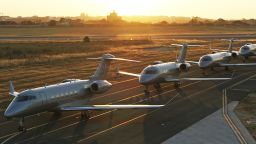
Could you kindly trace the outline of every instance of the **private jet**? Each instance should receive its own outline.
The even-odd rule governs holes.
[[[189,63],[185,61],[188,46],[189,47],[202,46],[200,45],[177,44],[172,44],[172,46],[176,46],[181,47],[180,53],[176,61],[174,62],[167,62],[165,63],[161,61],[157,61],[143,69],[141,73],[140,74],[136,74],[122,71],[118,70],[119,75],[120,74],[137,77],[139,78],[139,83],[145,86],[145,95],[149,95],[149,85],[153,85],[157,90],[161,90],[160,82],[161,83],[170,82],[174,82],[175,89],[176,88],[180,87],[180,82],[183,81],[190,81],[219,80],[227,80],[231,78],[181,78],[180,75],[183,72],[187,72],[191,66],[190,63]]]
[[[230,41],[228,49],[229,50],[210,49],[215,51],[214,52],[214,53],[201,56],[198,62],[192,61],[186,61],[193,64],[197,64],[201,69],[204,69],[211,68],[211,70],[214,70],[214,67],[225,67],[225,70],[227,70],[230,68],[228,67],[243,66],[256,66],[256,63],[239,63],[233,64],[229,63],[232,59],[232,58],[236,57],[239,53],[235,51],[233,51],[233,42],[237,40],[234,39],[230,39],[227,41]]]
[[[246,60],[247,59],[251,56],[256,56],[256,44],[248,43],[244,45],[239,49],[239,55],[243,56]]]
[[[98,110],[121,109],[130,109],[153,108],[158,108],[164,105],[85,105],[69,106],[69,104],[76,101],[89,101],[90,97],[95,94],[99,94],[103,93],[107,91],[111,88],[112,84],[106,80],[105,80],[111,61],[116,60],[137,62],[139,61],[117,58],[110,54],[105,54],[99,58],[92,58],[90,59],[102,60],[93,76],[91,76],[89,80],[71,79],[64,80],[63,82],[51,85],[30,89],[20,92],[16,92],[13,86],[12,80],[10,83],[10,90],[9,94],[14,97],[4,113],[4,115],[7,119],[14,118],[19,118],[19,124],[18,131],[25,131],[24,124],[24,117],[40,113],[46,111],[58,112],[65,111],[81,111],[81,117],[89,119],[88,110]]]

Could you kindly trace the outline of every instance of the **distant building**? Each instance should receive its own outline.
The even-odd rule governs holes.
[[[120,23],[124,22],[121,17],[122,16],[118,16],[118,14],[114,11],[108,15],[107,18],[107,22],[112,23]]]

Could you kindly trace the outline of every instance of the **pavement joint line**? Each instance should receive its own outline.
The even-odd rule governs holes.
[[[9,136],[13,134],[16,134],[14,133],[4,136],[0,137],[0,139],[4,139],[2,138]],[[71,117],[76,115],[78,114],[73,114],[75,115],[69,116]],[[217,85],[216,86],[223,84],[221,83]],[[35,128],[39,127],[41,126],[37,126]],[[192,72],[198,71],[196,70]],[[75,124],[77,123],[74,123],[71,125]],[[249,73],[248,71],[246,74]],[[240,75],[239,77],[241,77]],[[111,111],[110,110],[110,112],[111,112]],[[47,124],[48,124],[48,123],[47,122]],[[45,123],[45,125],[46,125],[46,124]],[[33,127],[32,126],[32,128],[33,128]],[[30,127],[30,129],[31,129],[31,128]],[[16,133],[17,133],[17,132],[16,131]]]
[[[250,92],[250,90],[248,89],[230,89],[236,91],[241,91]]]
[[[228,113],[228,108],[227,95],[227,91],[225,88],[223,91],[223,116],[229,126],[232,130],[236,136],[236,137],[241,144],[247,144],[246,140],[245,139],[242,134],[238,128],[234,123],[230,117]]]
[[[23,132],[16,132],[16,134],[14,134],[10,137],[1,143],[2,144],[4,144],[8,142],[8,141],[22,133]]]
[[[230,117],[228,112],[227,99],[227,90],[230,89],[232,90],[232,88],[247,81],[256,76],[256,74],[255,74],[251,76],[234,84],[223,90],[223,115],[229,126],[231,127],[232,131],[233,131],[240,142],[242,144],[247,144],[246,140],[242,134],[239,129],[234,123]]]

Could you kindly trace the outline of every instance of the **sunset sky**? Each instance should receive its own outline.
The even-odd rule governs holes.
[[[252,18],[256,18],[255,11],[256,4],[256,0],[0,0],[0,15],[19,16],[31,16],[35,15],[42,16],[78,16],[82,12],[88,13],[88,15],[93,16],[104,16],[108,14],[114,10],[120,15],[124,15],[129,16],[134,15],[138,15],[175,16],[197,16],[207,18],[220,18],[231,19]]]

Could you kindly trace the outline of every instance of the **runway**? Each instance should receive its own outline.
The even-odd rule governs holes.
[[[179,89],[175,89],[172,83],[162,84],[162,91],[158,92],[152,87],[150,87],[150,96],[145,96],[143,92],[144,87],[139,85],[138,80],[130,77],[122,77],[113,82],[113,89],[102,95],[95,95],[90,99],[90,104],[165,104],[165,107],[153,110],[123,110],[101,111],[92,111],[91,118],[87,121],[80,119],[80,113],[76,112],[66,112],[59,116],[49,112],[45,112],[38,115],[31,116],[25,119],[25,124],[28,132],[22,133],[17,132],[18,123],[14,121],[6,121],[3,117],[3,112],[1,112],[0,123],[0,143],[50,143],[87,143],[91,144],[122,143],[122,144],[139,143],[153,144],[160,143],[207,116],[222,107],[222,90],[249,77],[253,78],[256,68],[249,67],[247,68],[234,68],[230,71],[225,71],[224,68],[216,68],[214,72],[208,71],[206,77],[233,77],[233,80],[212,82],[202,81],[184,82]],[[228,100],[239,100],[245,96],[249,92],[240,90],[242,89],[255,90],[253,80],[249,80],[244,83],[244,88],[238,87],[232,87],[236,90],[229,90],[228,93],[233,95]],[[192,77],[203,77],[200,69],[193,67],[190,72],[183,74]]]

